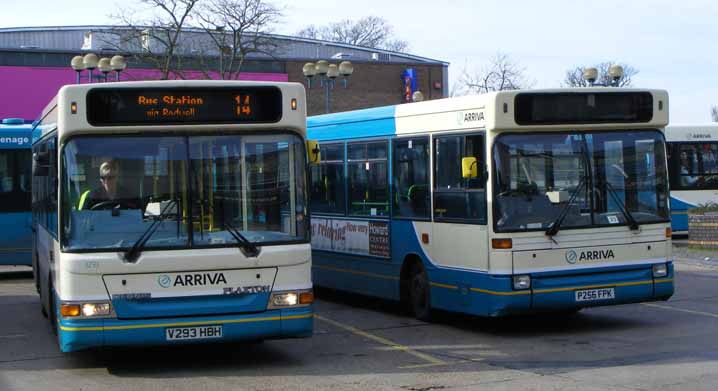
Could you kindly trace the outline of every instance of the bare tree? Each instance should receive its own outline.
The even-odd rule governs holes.
[[[404,52],[409,49],[409,45],[407,41],[394,38],[393,26],[389,22],[382,18],[374,16],[367,16],[357,20],[347,19],[324,26],[310,25],[296,33],[301,37],[344,43],[359,46],[389,50],[399,52]]]
[[[711,111],[711,117],[713,122],[718,122],[718,106],[712,106]]]
[[[460,95],[472,93],[483,93],[497,91],[522,89],[531,88],[534,83],[528,80],[525,74],[525,69],[513,61],[508,55],[501,53],[497,53],[495,57],[491,60],[489,66],[472,73],[464,69],[457,86],[452,95]]]
[[[265,0],[210,0],[200,6],[197,17],[201,26],[209,36],[219,57],[219,64],[218,68],[221,79],[238,79],[242,67],[247,56],[251,54],[261,53],[273,56],[278,47],[277,40],[272,38],[269,34],[282,15],[282,10],[276,6]]]
[[[142,62],[149,64],[161,73],[161,79],[168,79],[171,75],[182,78],[182,54],[179,49],[179,44],[183,29],[189,25],[192,17],[193,11],[199,0],[138,0],[140,7],[145,9],[122,9],[118,15],[112,16],[124,26],[115,30],[114,35],[119,38],[116,43],[121,49],[131,52],[133,57]],[[142,14],[142,18],[135,18],[135,14]]]
[[[611,62],[603,62],[594,66],[598,72],[598,76],[595,83],[601,85],[612,85],[612,81],[608,71],[613,64],[619,64],[623,69],[623,75],[616,86],[621,87],[630,87],[632,84],[632,78],[640,72],[635,68],[627,64]],[[584,67],[577,66],[566,71],[566,76],[562,84],[565,87],[588,87],[589,83],[583,78]]]

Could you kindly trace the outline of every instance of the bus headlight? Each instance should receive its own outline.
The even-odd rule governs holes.
[[[513,288],[516,290],[525,290],[530,288],[531,286],[531,277],[528,275],[516,275],[518,276],[513,276]]]
[[[97,317],[104,317],[112,315],[112,309],[109,302],[96,302],[92,303],[61,303],[60,308],[60,312],[62,316],[67,318],[74,317],[82,317],[86,318]]]
[[[285,291],[275,292],[271,294],[268,308],[272,309],[281,308],[305,306],[310,305],[314,299],[312,290],[303,290],[301,291]]]
[[[668,268],[667,269],[667,264],[663,263],[659,264],[654,264],[652,268],[653,273],[653,277],[663,277],[667,276]]]
[[[110,303],[86,303],[82,305],[82,312],[83,316],[87,317],[100,316],[106,316],[110,314]]]

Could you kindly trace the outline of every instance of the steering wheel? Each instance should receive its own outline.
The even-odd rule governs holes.
[[[112,209],[118,207],[121,209],[133,209],[135,205],[132,205],[126,201],[122,200],[106,200],[93,205],[89,210],[103,210]]]

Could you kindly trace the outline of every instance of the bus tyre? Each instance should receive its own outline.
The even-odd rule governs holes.
[[[430,287],[429,285],[427,273],[421,263],[414,263],[412,269],[409,281],[409,302],[412,312],[417,319],[424,321],[430,321],[431,315]]]

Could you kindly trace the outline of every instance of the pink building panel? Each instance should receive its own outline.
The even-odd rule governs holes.
[[[76,73],[69,68],[31,67],[0,66],[0,119],[14,117],[29,120],[37,119],[44,107],[63,85],[76,83]],[[288,75],[283,73],[254,73],[248,72],[240,74],[239,80],[288,82]],[[128,69],[121,74],[121,80],[158,80],[160,72],[148,69]],[[205,75],[198,71],[189,71],[183,74],[185,79],[205,79]],[[82,75],[82,82],[86,84],[88,72],[84,71]],[[211,77],[217,78],[217,73],[212,73]],[[114,81],[114,72],[109,78]],[[95,71],[95,79],[100,72]]]

